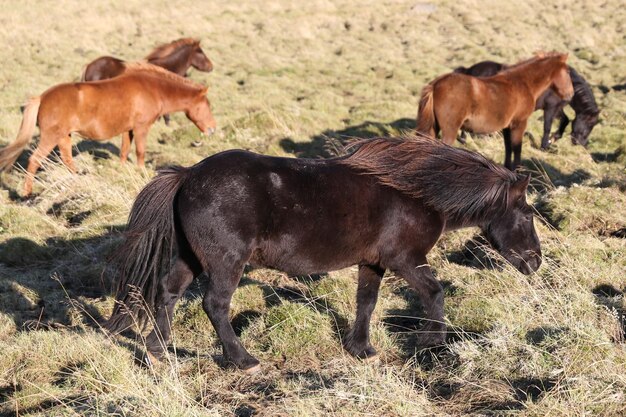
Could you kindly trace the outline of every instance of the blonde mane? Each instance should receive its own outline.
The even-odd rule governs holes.
[[[150,73],[162,78],[166,79],[198,89],[205,89],[206,86],[196,82],[160,67],[144,61],[139,61],[137,62],[128,62],[124,63],[125,69],[124,74],[137,73]]]
[[[145,60],[149,61],[166,57],[182,46],[189,45],[199,44],[201,42],[199,40],[191,38],[182,38],[166,44],[161,45],[155,48],[150,54],[145,57]]]

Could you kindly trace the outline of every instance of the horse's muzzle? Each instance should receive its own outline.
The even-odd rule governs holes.
[[[210,136],[215,132],[215,128],[212,128],[210,127],[204,132],[206,136]]]

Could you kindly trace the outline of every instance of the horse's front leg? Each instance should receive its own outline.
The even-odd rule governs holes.
[[[418,341],[421,347],[431,347],[441,345],[445,342],[446,327],[444,320],[443,288],[433,274],[424,256],[417,265],[407,265],[396,271],[398,275],[404,278],[412,289],[418,293],[425,313],[425,324],[420,330]]]
[[[365,359],[372,358],[377,355],[376,350],[371,346],[369,336],[369,331],[371,316],[377,301],[379,289],[385,270],[377,266],[361,265],[359,268],[357,298],[357,306],[356,319],[353,327],[347,336],[344,342],[344,347],[349,353],[358,358]]]
[[[130,151],[131,144],[133,140],[134,136],[134,134],[132,130],[129,131],[122,134],[122,144],[121,148],[120,153],[121,162],[124,163],[127,161],[128,155]]]
[[[550,133],[554,118],[557,110],[556,106],[548,105],[544,112],[544,129],[542,138],[541,147],[544,150],[548,149],[550,145]]]
[[[519,166],[521,162],[521,158],[522,142],[524,133],[526,128],[527,122],[526,120],[513,124],[510,129],[510,140],[514,158],[513,163],[511,170],[513,171]]]
[[[147,135],[150,127],[150,125],[145,125],[147,126],[135,127],[133,130],[134,134],[135,144],[137,163],[139,167],[145,167],[145,152]]]
[[[564,111],[564,106],[561,106],[561,107],[558,114],[559,120],[560,118],[559,125],[557,131],[554,135],[553,137],[555,141],[559,139],[563,136],[565,130],[570,121]]]

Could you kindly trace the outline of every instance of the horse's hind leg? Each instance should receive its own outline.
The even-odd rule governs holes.
[[[447,117],[440,121],[441,133],[442,141],[448,145],[452,145],[455,141],[457,139],[457,135],[464,121],[458,117]]]
[[[223,348],[224,359],[228,362],[232,363],[247,373],[253,373],[259,370],[259,361],[249,354],[243,346],[235,333],[229,320],[229,313],[230,305],[233,294],[237,287],[243,272],[245,260],[234,267],[227,269],[220,267],[214,267],[210,270],[209,283],[208,288],[203,301],[203,307],[206,313],[215,329],[222,344]]]
[[[32,192],[33,183],[34,177],[42,162],[54,148],[57,144],[59,140],[49,139],[50,136],[45,134],[42,131],[40,143],[29,159],[29,162],[27,168],[27,174],[24,185],[24,197],[29,196]]]
[[[169,341],[171,333],[171,323],[176,303],[194,279],[194,274],[188,264],[183,259],[178,258],[175,264],[166,278],[161,281],[158,289],[155,312],[154,323],[154,329],[148,336],[146,340],[146,347],[148,352],[159,358],[164,353]]]
[[[76,168],[73,160],[72,153],[72,148],[71,135],[67,135],[60,140],[58,145],[61,156],[62,161],[66,166],[72,173],[76,173]]]
[[[374,357],[376,356],[376,350],[371,346],[369,338],[369,329],[371,316],[376,304],[381,281],[385,271],[379,267],[363,265],[359,267],[357,297],[357,307],[356,320],[352,329],[347,336],[344,342],[344,346],[349,353],[356,357],[363,359]]]

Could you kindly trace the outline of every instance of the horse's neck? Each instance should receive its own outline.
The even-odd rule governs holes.
[[[160,93],[162,104],[162,113],[165,114],[174,112],[187,110],[192,104],[198,94],[198,90],[186,85],[179,85],[169,81],[165,81],[160,83],[158,90]]]
[[[168,56],[156,59],[150,61],[152,64],[160,66],[170,71],[178,74],[183,76],[189,68],[190,64],[190,53],[191,49],[187,47],[183,47],[178,49]]]
[[[528,87],[536,102],[540,95],[549,88],[552,82],[554,75],[554,67],[552,62],[548,61],[537,64],[536,68],[521,70],[515,75],[520,78]]]
[[[451,218],[446,218],[444,226],[444,232],[449,232],[457,230],[464,228],[473,227],[483,227],[484,225],[478,222],[472,222],[462,221],[457,219]]]

